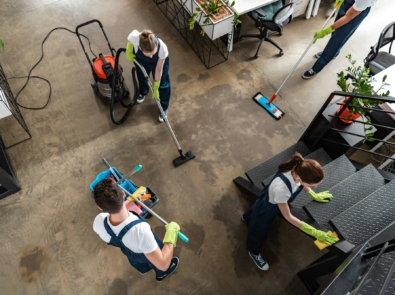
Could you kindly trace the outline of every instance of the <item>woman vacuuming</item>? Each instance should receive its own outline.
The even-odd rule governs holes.
[[[152,97],[160,102],[166,116],[167,116],[171,92],[170,87],[170,80],[168,72],[169,68],[169,62],[168,49],[164,42],[159,37],[155,36],[153,32],[149,30],[144,30],[141,32],[134,30],[128,36],[128,42],[126,48],[126,58],[133,63],[135,59],[144,67],[149,76],[152,71],[154,80],[154,87]],[[149,91],[149,87],[141,70],[137,65],[136,67],[139,84],[139,96],[136,103],[142,103]],[[159,116],[159,121],[163,122],[164,120],[161,114]]]
[[[286,220],[306,233],[325,243],[330,245],[336,242],[334,237],[322,231],[316,229],[294,217],[291,213],[288,203],[291,203],[301,191],[302,189],[314,200],[320,202],[329,202],[333,197],[328,191],[316,193],[309,187],[315,187],[321,183],[324,177],[324,172],[321,166],[317,161],[309,159],[304,159],[299,153],[295,153],[288,161],[279,165],[277,174],[274,176],[269,185],[265,186],[255,204],[244,213],[242,218],[248,226],[247,247],[250,256],[258,267],[263,270],[268,270],[270,265],[261,257],[260,252],[262,245],[266,238],[269,231],[273,225],[276,216],[281,213]]]

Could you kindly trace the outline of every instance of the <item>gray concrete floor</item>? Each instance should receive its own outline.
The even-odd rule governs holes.
[[[9,77],[25,75],[40,56],[40,43],[52,28],[62,26],[73,29],[79,24],[94,18],[101,20],[114,48],[124,47],[128,32],[134,29],[150,28],[164,40],[170,49],[171,62],[172,96],[169,118],[182,146],[196,154],[196,159],[176,169],[171,164],[178,153],[165,126],[157,121],[158,111],[150,97],[141,105],[136,106],[125,124],[117,127],[111,123],[108,110],[93,93],[89,85],[93,78],[76,36],[63,31],[54,32],[44,47],[46,57],[32,74],[44,76],[52,82],[53,94],[49,107],[39,111],[21,110],[34,138],[7,151],[23,188],[20,192],[0,202],[0,294],[308,294],[294,274],[324,253],[317,250],[310,239],[279,218],[261,252],[271,265],[268,273],[258,270],[247,255],[245,246],[246,228],[239,218],[251,203],[232,183],[232,179],[296,142],[331,91],[336,90],[336,72],[347,67],[344,55],[350,52],[361,62],[385,25],[390,22],[395,6],[392,0],[380,0],[338,57],[315,80],[303,81],[299,76],[314,63],[313,54],[325,46],[325,40],[321,40],[313,47],[284,88],[276,102],[288,115],[277,123],[250,99],[258,91],[270,96],[281,83],[310,41],[311,37],[324,21],[332,3],[324,3],[317,17],[306,20],[301,17],[285,28],[283,37],[274,37],[284,49],[285,55],[279,59],[276,48],[264,43],[258,60],[251,59],[257,46],[256,40],[246,40],[237,44],[228,61],[208,71],[152,1],[55,0],[3,0],[0,9],[1,37],[7,45],[0,53],[2,66]],[[167,220],[176,220],[191,240],[188,244],[179,242],[175,252],[180,258],[180,265],[175,275],[158,285],[152,273],[143,277],[131,267],[118,249],[106,245],[92,230],[92,222],[98,211],[90,197],[89,185],[98,172],[106,170],[100,159],[104,157],[124,174],[140,162],[145,168],[132,178],[136,183],[152,187],[161,199],[155,210]],[[42,81],[32,81],[19,99],[20,104],[32,106],[43,105],[48,88]],[[106,50],[104,40],[97,27],[91,26],[82,31],[90,36],[95,53]],[[244,33],[256,30],[247,16],[242,16]],[[150,223],[156,233],[161,237],[165,229],[152,217]],[[7,135],[15,127],[2,124],[2,135],[9,141],[15,140]],[[131,65],[123,58],[122,63],[129,86]],[[24,81],[9,80],[15,94]]]

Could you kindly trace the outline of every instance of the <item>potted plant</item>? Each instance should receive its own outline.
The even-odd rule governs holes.
[[[235,0],[231,3],[227,0],[192,0],[192,11],[195,11],[191,16],[189,20],[189,26],[192,31],[194,27],[195,22],[199,22],[199,24],[203,29],[201,33],[202,35],[207,34],[210,39],[214,40],[224,35],[232,32],[232,27],[237,24],[241,22],[238,15],[231,10],[235,3]]]
[[[370,69],[363,66],[356,66],[356,60],[352,60],[352,55],[348,54],[346,57],[351,65],[346,70],[347,74],[345,75],[344,70],[337,74],[338,79],[337,84],[343,92],[348,92],[367,95],[389,96],[390,91],[384,91],[384,87],[391,84],[386,83],[387,75],[383,77],[380,87],[375,91],[372,83],[376,82],[375,78],[369,75]],[[340,120],[346,123],[351,124],[357,119],[362,116],[372,108],[379,106],[383,102],[378,100],[364,99],[356,97],[350,102],[350,106],[343,111],[340,115]],[[365,124],[365,137],[363,141],[374,141],[373,137],[374,133],[371,131],[373,127]],[[351,83],[347,82],[348,77],[352,79]],[[341,104],[337,111],[338,113],[343,106]],[[366,120],[365,123],[369,124],[371,120]],[[352,86],[353,90],[350,90],[350,86]],[[344,101],[349,99],[347,96]]]

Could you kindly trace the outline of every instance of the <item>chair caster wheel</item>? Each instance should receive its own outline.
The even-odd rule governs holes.
[[[279,56],[285,55],[284,54],[284,52],[282,51],[280,51]]]

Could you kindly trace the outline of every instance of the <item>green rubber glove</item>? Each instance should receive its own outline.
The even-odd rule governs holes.
[[[154,83],[154,87],[152,95],[152,99],[153,98],[158,101],[160,101],[159,92],[160,81],[155,81]]]
[[[333,196],[329,191],[319,192],[321,193],[316,193],[312,190],[310,188],[310,190],[307,194],[314,200],[318,202],[320,202],[325,203],[330,201],[331,199],[332,201]]]
[[[314,35],[314,42],[312,43],[314,43],[318,40],[316,39],[320,39],[333,32],[335,31],[330,27],[332,26],[329,26],[325,28],[317,31]]]
[[[128,41],[126,48],[126,52],[125,52],[127,60],[131,61],[129,62],[134,62],[135,57],[136,57],[134,53],[133,54],[134,45],[130,42]]]
[[[301,227],[300,229],[304,232],[329,245],[336,243],[336,238],[322,231],[318,230],[311,226],[303,222]]]
[[[334,7],[334,8],[338,8],[343,4],[344,0],[336,0]]]
[[[172,243],[176,248],[176,244],[178,239],[178,232],[180,231],[180,227],[177,223],[173,222],[171,222],[166,225],[166,227],[165,225],[166,231],[163,241],[165,243]]]

